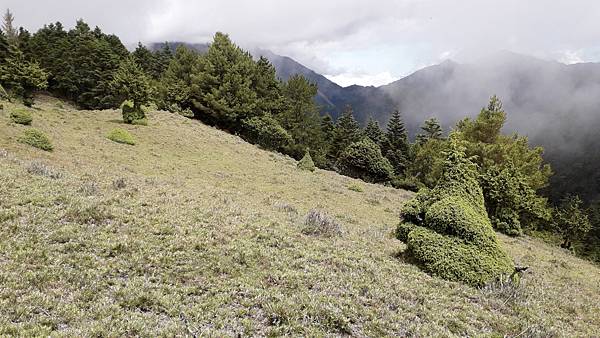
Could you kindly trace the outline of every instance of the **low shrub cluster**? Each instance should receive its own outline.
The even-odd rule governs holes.
[[[364,138],[361,140],[351,144],[343,151],[339,158],[337,163],[340,173],[351,177],[358,178],[368,182],[376,183],[389,181],[393,174],[393,168],[388,159],[383,156],[378,145],[368,138]]]
[[[131,145],[135,145],[135,140],[131,134],[126,130],[121,128],[114,128],[107,136],[107,138],[115,142],[125,144]]]
[[[512,260],[499,244],[485,209],[482,191],[479,185],[475,166],[470,160],[466,159],[463,151],[457,144],[453,144],[452,150],[448,152],[442,177],[433,190],[423,189],[405,205],[401,213],[402,221],[397,230],[397,237],[408,245],[408,252],[426,271],[448,280],[461,281],[474,286],[482,286],[499,278],[512,275],[515,269]]]
[[[121,104],[121,108],[124,122],[130,124],[147,125],[146,117],[144,112],[140,106],[136,106],[133,101],[127,100]]]
[[[37,148],[46,151],[52,151],[53,147],[52,143],[48,136],[43,132],[39,130],[35,129],[26,129],[23,134],[18,140],[20,142]]]
[[[10,119],[15,123],[25,125],[31,125],[33,118],[31,112],[25,109],[21,109],[17,108],[13,110],[12,110],[10,114]]]

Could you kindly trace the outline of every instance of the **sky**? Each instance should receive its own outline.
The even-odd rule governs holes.
[[[383,85],[405,76],[421,68],[450,59],[460,62],[469,62],[501,49],[566,63],[593,62],[600,61],[600,1],[594,0],[365,0],[305,0],[301,1],[267,0],[222,0],[218,1],[196,0],[0,0],[0,7],[10,8],[15,17],[15,24],[33,32],[47,23],[59,21],[71,28],[78,18],[82,18],[92,26],[98,26],[106,32],[118,35],[126,45],[133,46],[139,41],[146,43],[167,41],[208,42],[216,31],[228,33],[235,42],[247,49],[262,48],[290,57],[341,85]]]

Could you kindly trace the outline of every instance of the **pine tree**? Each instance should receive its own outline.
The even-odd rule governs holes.
[[[158,102],[159,108],[175,112],[181,112],[194,107],[191,96],[190,91],[192,84],[192,74],[199,72],[199,55],[195,52],[182,45],[180,45],[177,49],[168,66],[164,72],[158,85]]]
[[[18,31],[14,26],[13,21],[14,23],[14,17],[10,10],[8,8],[3,16],[3,19],[2,30],[5,34],[7,39],[10,43],[16,44],[17,43],[18,35]]]
[[[429,140],[438,140],[442,138],[443,132],[442,128],[438,120],[434,116],[432,118],[425,120],[423,125],[421,127],[422,133],[417,136],[417,144],[423,144]]]
[[[396,110],[392,115],[392,116],[388,123],[386,135],[385,151],[385,155],[391,163],[394,168],[395,175],[403,175],[406,168],[407,168],[410,154],[409,153],[410,147],[404,123],[401,116],[400,112]]]
[[[139,41],[137,47],[132,53],[133,59],[134,57],[135,62],[146,74],[154,79],[156,79],[161,75],[154,72],[155,68],[155,57],[153,53]]]
[[[588,217],[582,209],[582,202],[579,196],[567,196],[562,200],[559,208],[555,210],[554,221],[554,227],[563,237],[563,242],[561,247],[568,249],[572,249],[572,245],[573,241],[580,239],[591,230],[591,224]]]
[[[340,155],[351,143],[359,141],[362,137],[362,133],[359,125],[353,115],[352,107],[348,105],[343,112],[337,121],[335,131],[331,143],[330,154],[331,158],[337,159]]]
[[[219,32],[215,34],[214,39],[207,52],[201,59],[201,70],[192,76],[191,98],[200,117],[222,127],[235,131],[241,131],[243,127],[240,121],[256,115],[256,94],[252,87],[252,80],[255,73],[255,64],[250,54],[234,44],[227,35]]]
[[[149,102],[151,94],[151,86],[150,88],[149,80],[141,67],[137,65],[133,57],[128,57],[121,62],[119,67],[114,74],[114,77],[111,83],[111,87],[119,96],[119,100],[129,100],[133,102],[133,108],[137,111],[142,111],[142,106]]]
[[[258,114],[268,113],[277,116],[285,109],[284,104],[284,99],[282,95],[282,90],[281,85],[276,76],[276,71],[273,65],[264,57],[262,55],[256,63],[255,72],[252,83],[252,89],[256,92],[257,98],[256,109]]]
[[[365,136],[369,138],[379,146],[382,147],[384,143],[385,138],[385,134],[381,129],[378,122],[372,117],[370,117],[366,127],[365,128],[364,132]]]

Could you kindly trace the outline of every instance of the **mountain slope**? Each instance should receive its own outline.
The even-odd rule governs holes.
[[[5,102],[0,118],[0,333],[15,336],[158,336],[206,335],[211,336],[291,335],[308,336],[344,335],[363,336],[516,335],[527,336],[594,336],[599,330],[600,268],[534,239],[499,237],[517,263],[531,267],[519,288],[476,289],[430,276],[403,258],[404,245],[390,236],[398,222],[398,210],[411,193],[366,183],[321,170],[314,173],[299,171],[291,158],[258,149],[237,137],[174,114],[150,111],[148,127],[121,124],[119,111],[78,111],[54,99],[41,97],[32,125],[51,136],[56,150],[48,154],[17,142],[25,127],[9,123],[9,113],[16,105]],[[303,234],[303,218],[312,207],[325,210],[339,222],[343,234],[331,237]],[[104,136],[116,126],[129,130],[137,140],[135,147],[114,143]]]

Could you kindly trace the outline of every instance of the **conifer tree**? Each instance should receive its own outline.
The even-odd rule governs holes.
[[[7,40],[11,43],[15,44],[17,43],[18,35],[18,31],[14,26],[14,17],[10,9],[7,9],[3,17],[2,30],[6,36]]]
[[[378,122],[372,117],[370,117],[364,131],[365,136],[369,138],[379,146],[382,147],[384,143],[385,139],[385,134],[381,129]]]
[[[250,54],[234,44],[226,34],[216,33],[207,53],[201,59],[201,71],[193,74],[192,79],[191,96],[196,110],[200,113],[200,117],[230,130],[239,131],[243,130],[242,120],[254,116],[256,112],[256,94],[252,87],[252,80],[255,73],[255,64]]]
[[[417,135],[417,144],[423,144],[429,140],[438,140],[442,138],[443,132],[442,128],[438,120],[434,117],[424,120],[424,124],[420,127],[423,132]]]
[[[582,202],[579,196],[567,196],[562,200],[559,208],[555,210],[554,219],[554,226],[558,233],[562,234],[563,240],[561,247],[568,249],[572,249],[572,245],[573,241],[580,239],[591,230],[591,224],[588,217],[582,209]]]
[[[158,92],[159,98],[158,102],[159,108],[176,112],[180,112],[194,107],[191,96],[190,91],[192,84],[192,74],[199,72],[199,55],[195,52],[182,45],[177,47],[177,49],[162,77],[158,86]]]
[[[154,73],[155,67],[155,63],[154,54],[145,46],[139,41],[137,47],[132,53],[132,55],[136,63],[146,74],[155,79],[161,75]]]
[[[409,153],[410,147],[404,123],[400,113],[397,109],[392,115],[392,116],[388,123],[386,135],[385,151],[385,155],[391,163],[394,168],[395,175],[403,175],[409,161]]]
[[[354,117],[352,107],[348,105],[338,119],[331,144],[330,153],[331,158],[337,159],[340,155],[351,143],[359,141],[362,137],[362,132],[358,123]]]
[[[128,57],[121,62],[119,67],[114,74],[114,77],[111,83],[111,88],[119,95],[119,99],[125,100],[129,100],[133,102],[133,108],[138,112],[142,112],[142,105],[147,104],[150,99],[151,93],[151,88],[147,77],[141,67],[137,65],[133,57]],[[127,123],[129,119],[125,119]]]
[[[256,63],[255,72],[253,79],[252,86],[253,89],[256,93],[257,99],[256,106],[257,114],[261,114],[268,113],[274,116],[281,114],[284,110],[284,99],[282,95],[282,87],[276,76],[276,71],[273,65],[264,57],[262,55]]]

